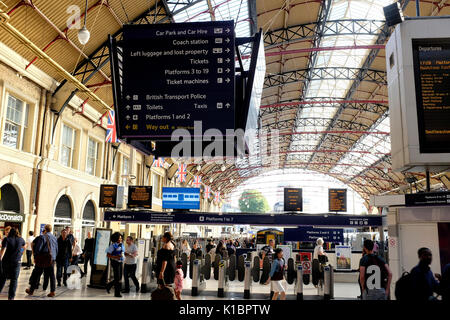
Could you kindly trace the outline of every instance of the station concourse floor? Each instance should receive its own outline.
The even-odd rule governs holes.
[[[109,295],[104,289],[96,289],[87,287],[85,279],[89,279],[89,274],[82,278],[81,290],[71,290],[64,286],[56,287],[56,296],[48,299],[49,287],[46,292],[42,291],[43,275],[41,278],[40,287],[35,291],[33,296],[28,296],[24,291],[29,287],[28,282],[32,269],[26,271],[22,268],[19,277],[15,300],[115,300],[119,299],[124,300],[150,300],[150,293],[135,293],[132,285],[129,294],[122,294],[123,298],[114,298],[114,287]],[[191,280],[188,278],[184,280],[184,288],[182,294],[182,300],[243,300],[244,283],[237,280],[227,282],[229,283],[227,295],[223,298],[217,297],[217,283],[214,279],[206,280],[206,288],[200,292],[200,296],[191,296]],[[356,300],[360,293],[358,283],[335,283],[334,292],[334,300]],[[251,299],[260,300],[269,300],[270,285],[262,285],[252,282]],[[304,300],[321,300],[317,295],[317,290],[311,283],[304,287]],[[290,300],[295,300],[294,289],[294,284],[288,286],[286,299]],[[0,300],[7,300],[7,295],[9,284],[9,279],[0,295]]]

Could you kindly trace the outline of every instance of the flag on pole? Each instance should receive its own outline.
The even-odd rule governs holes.
[[[204,198],[207,199],[210,197],[210,192],[211,194],[210,187],[206,186],[205,186],[204,191]]]
[[[197,188],[200,188],[201,186],[201,176],[194,176],[193,180],[192,181],[192,185]]]
[[[115,115],[113,110],[109,110],[107,116],[107,125],[106,138],[106,142],[114,143],[118,142],[116,129],[115,120]]]
[[[154,160],[153,165],[153,167],[164,167],[165,158],[161,157],[163,158],[158,158]]]
[[[215,193],[215,202],[218,203],[220,202],[220,193],[221,195],[220,191],[219,191]]]
[[[186,168],[187,170],[187,165],[185,164],[180,164],[180,165],[177,171],[177,177],[180,183],[182,183],[186,181],[186,177],[187,173]]]

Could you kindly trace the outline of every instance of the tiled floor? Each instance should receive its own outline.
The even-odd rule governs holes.
[[[103,300],[118,299],[135,300],[146,300],[150,299],[150,293],[135,293],[133,286],[131,289],[132,292],[128,294],[122,294],[124,298],[115,298],[113,293],[114,289],[111,290],[111,294],[107,294],[106,290],[87,288],[86,281],[90,276],[82,278],[82,288],[78,290],[71,290],[66,287],[57,287],[56,293],[56,297],[50,299],[46,296],[49,291],[43,292],[41,287],[35,291],[34,296],[29,296],[25,293],[25,289],[28,288],[28,281],[32,271],[22,269],[20,274],[18,287],[16,293],[16,299],[25,300],[23,299],[38,300]],[[201,292],[199,296],[191,297],[191,281],[188,277],[185,281],[182,299],[187,300],[238,300],[243,299],[244,283],[236,280],[228,283],[228,291],[225,298],[217,298],[217,281],[213,280],[206,280],[206,288]],[[359,287],[357,283],[335,283],[334,291],[335,299],[355,299],[359,294]],[[270,285],[262,285],[253,282],[251,292],[251,299],[269,299]],[[310,284],[304,287],[304,296],[306,300],[315,299],[319,299],[316,288]],[[294,292],[294,285],[288,285],[287,299],[295,299]],[[0,300],[7,300],[8,281],[0,296]]]

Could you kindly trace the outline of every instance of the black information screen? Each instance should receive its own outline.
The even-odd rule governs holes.
[[[152,206],[152,187],[150,186],[129,186],[128,191],[128,200],[127,204],[128,208],[151,208]]]
[[[116,207],[117,193],[117,185],[101,185],[100,188],[100,192],[99,207],[114,208]]]
[[[450,152],[450,38],[448,39],[416,39],[412,41],[413,51],[413,59],[415,82],[419,137],[420,149],[420,153],[446,153]]]
[[[405,206],[435,206],[450,205],[450,192],[436,192],[434,193],[421,193],[409,194],[405,194]]]
[[[302,189],[300,188],[284,188],[284,211],[301,211],[303,210],[302,205]]]
[[[140,139],[151,138],[169,139],[175,129],[187,129],[191,135],[200,136],[208,129],[215,128],[225,134],[227,129],[234,129],[235,113],[235,41],[233,21],[207,22],[140,25],[125,25],[123,29],[123,90],[118,113],[118,127],[119,137]],[[202,121],[202,130],[194,133],[194,121]]]
[[[346,212],[347,210],[347,189],[329,189],[329,198],[328,196],[329,204],[329,211],[332,212]]]

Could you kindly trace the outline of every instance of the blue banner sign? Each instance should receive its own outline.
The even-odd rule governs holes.
[[[322,238],[326,242],[343,243],[343,229],[320,228],[306,227],[299,227],[297,228],[285,228],[284,233],[284,241],[294,241],[315,242],[318,238]]]
[[[382,216],[364,216],[342,215],[300,215],[278,214],[254,214],[250,213],[220,214],[209,213],[191,212],[186,213],[182,212],[169,213],[165,212],[153,212],[144,210],[136,211],[123,210],[121,211],[106,211],[104,214],[104,221],[118,221],[134,223],[159,224],[181,223],[207,225],[241,225],[264,226],[316,226],[355,227],[374,227],[383,225]]]
[[[162,194],[162,207],[165,209],[200,209],[200,188],[183,188],[163,187]]]

